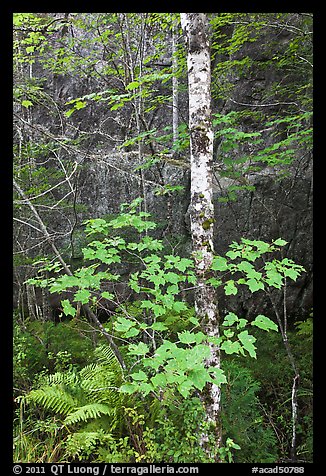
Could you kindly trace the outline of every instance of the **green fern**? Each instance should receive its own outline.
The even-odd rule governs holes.
[[[94,419],[99,418],[103,415],[114,415],[114,410],[107,405],[102,404],[98,403],[90,403],[92,404],[85,405],[70,413],[63,423],[66,425],[72,425],[81,422],[85,422],[90,419]]]
[[[66,373],[61,372],[57,372],[54,374],[52,374],[47,377],[47,380],[50,385],[61,385],[59,384],[66,385],[72,385],[77,384],[78,380],[79,380],[78,375],[74,372],[64,372]]]
[[[127,397],[118,390],[123,379],[123,373],[120,365],[112,351],[109,347],[102,345],[95,350],[96,363],[91,363],[79,371],[72,369],[65,372],[58,372],[42,378],[37,389],[32,390],[24,399],[25,403],[35,405],[60,416],[58,428],[62,433],[62,443],[66,450],[66,456],[81,459],[90,458],[97,447],[107,446],[109,440],[111,445],[114,440],[112,433],[116,433],[122,427],[124,418],[123,409]]]
[[[33,402],[42,407],[53,412],[58,413],[62,415],[69,415],[73,411],[76,406],[76,401],[71,394],[64,390],[64,387],[56,386],[48,386],[43,388],[34,390],[31,391],[26,398],[27,403],[29,402]]]
[[[94,353],[99,363],[103,365],[111,367],[111,368],[121,372],[121,366],[111,348],[111,347],[104,345],[100,345],[95,349]]]
[[[123,378],[123,373],[120,365],[112,351],[109,347],[102,345],[95,350],[95,357],[98,363],[91,363],[79,371],[71,370],[64,372],[58,372],[43,378],[40,388],[31,391],[24,399],[26,403],[33,403],[51,412],[61,416],[61,428],[68,428],[73,431],[71,436],[89,429],[89,423],[93,421],[96,429],[103,429],[108,432],[116,430],[123,419],[123,407],[126,397],[118,391]],[[85,433],[96,434],[93,431]]]

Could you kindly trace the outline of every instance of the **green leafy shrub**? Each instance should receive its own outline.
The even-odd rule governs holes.
[[[240,361],[242,365],[249,370],[253,378],[261,383],[257,395],[266,420],[277,436],[279,459],[288,461],[292,434],[291,421],[292,414],[291,401],[291,395],[293,380],[293,370],[290,364],[283,344],[279,338],[273,333],[262,335],[256,332],[257,342],[257,348],[259,348],[259,356],[257,360],[250,359]],[[299,328],[299,333],[294,330],[288,332],[288,337],[300,374],[300,385],[298,389],[298,396],[297,454],[300,460],[309,462],[313,461],[313,449],[312,445],[313,425],[312,417],[313,413],[312,352],[312,340],[306,335],[304,339],[300,333],[301,326],[295,326]],[[268,369],[268,378],[266,378],[266,369]]]
[[[13,338],[13,380],[15,393],[17,392],[21,393],[29,389],[33,381],[35,375],[43,369],[47,362],[47,358],[45,346],[32,334],[27,330],[22,330],[20,326],[14,321]]]
[[[211,345],[218,346],[224,354],[257,359],[255,330],[278,331],[278,327],[268,316],[258,315],[251,322],[230,312],[221,323],[219,336],[207,335],[204,324],[198,320],[184,298],[186,291],[197,285],[194,258],[164,253],[162,241],[149,236],[148,232],[156,227],[149,214],[138,210],[141,201],[140,197],[129,204],[123,204],[119,215],[107,221],[102,218],[87,220],[85,232],[92,239],[83,250],[85,265],[75,271],[73,275],[60,275],[51,278],[37,277],[29,280],[30,284],[49,288],[50,292],[72,291],[72,301],[66,299],[61,302],[64,315],[75,317],[77,312],[73,303],[87,304],[96,302],[98,295],[114,303],[115,296],[101,289],[102,283],[110,283],[122,280],[115,267],[130,257],[137,263],[137,271],[131,272],[124,280],[138,298],[131,308],[121,303],[106,331],[123,342],[119,349],[125,359],[126,375],[116,387],[116,393],[121,399],[133,395],[138,401],[147,397],[159,401],[165,393],[185,402],[204,392],[206,387],[212,384],[222,388],[228,382],[223,368],[206,365],[211,353]],[[208,284],[217,288],[221,287],[227,295],[237,295],[239,286],[247,286],[252,293],[268,290],[272,288],[281,289],[287,279],[295,280],[305,269],[288,258],[278,259],[279,251],[288,243],[279,237],[270,243],[242,238],[239,243],[233,242],[224,256],[215,256],[212,262]],[[90,437],[70,437],[72,447],[79,441],[88,441],[94,455],[94,445],[99,448],[102,444],[113,445],[108,435],[116,428],[112,416],[99,399],[87,400],[78,406],[71,393],[63,392],[50,381],[45,387],[31,392],[28,397],[49,409],[64,414],[63,424],[86,424],[88,419],[98,422]],[[129,442],[134,448],[136,461],[141,461],[150,454],[146,448],[146,438],[150,429],[142,425],[142,434],[138,436],[145,446],[138,449],[135,441]],[[64,385],[78,385],[78,391],[85,389],[84,369],[77,373],[72,370],[64,375],[73,379]],[[273,461],[273,434],[262,429],[262,434],[266,439],[264,461]],[[225,435],[225,446],[219,455],[226,460],[232,460],[232,448],[237,449],[238,442]],[[174,456],[175,460],[192,457],[202,461],[211,460],[207,454],[182,451]],[[202,431],[206,432],[210,447],[215,451],[214,430],[205,426],[204,420]],[[177,331],[168,321],[171,317],[189,324],[183,330]],[[166,428],[160,419],[161,430],[178,432],[173,419]],[[67,365],[67,355],[61,349],[56,365]],[[127,241],[123,230],[133,230],[135,241]],[[88,458],[81,445],[74,455],[79,458]],[[164,446],[156,449],[166,457]],[[249,376],[242,374],[242,380],[249,382]],[[250,394],[253,400],[257,389],[253,388]],[[189,427],[198,422],[192,422],[189,410]],[[180,430],[180,439],[189,437]],[[104,426],[109,415],[111,426]],[[150,439],[150,448],[158,442]],[[180,415],[180,421],[184,421],[187,415]]]
[[[45,417],[41,414],[37,417],[26,409],[23,414],[22,409],[19,409],[17,417],[14,421],[15,427],[13,445],[13,462],[32,463],[30,462],[43,463],[58,462],[63,461],[64,449],[64,443],[62,439],[62,432],[58,431],[58,423],[56,417]]]
[[[232,360],[223,362],[223,367],[227,376],[227,384],[222,387],[222,399],[221,397],[222,408],[221,412],[223,425],[223,430],[224,434],[231,438],[241,447],[241,451],[235,452],[234,458],[234,462],[247,463],[259,462],[264,463],[275,462],[278,456],[277,439],[263,412],[258,396],[261,385],[258,381],[253,378],[250,370],[240,364]]]
[[[61,323],[55,324],[49,321],[45,322],[25,320],[24,324],[24,328],[14,320],[13,345],[13,352],[14,372],[13,377],[15,389],[22,391],[30,389],[36,375],[43,371],[63,370],[73,363],[75,367],[80,368],[88,363],[93,354],[95,341],[89,337],[89,333],[94,336],[94,332],[90,332],[89,326],[86,322],[78,321],[68,321]]]
[[[204,449],[200,444],[201,435],[205,433],[209,433],[210,442],[215,450],[216,455],[219,451],[214,442],[215,434],[210,430],[205,422],[205,410],[202,403],[198,397],[181,399],[168,392],[161,403],[163,410],[159,416],[155,421],[155,425],[151,429],[147,429],[145,433],[145,444],[148,449],[144,457],[144,461],[151,462],[167,462],[180,463],[213,462],[213,458],[210,462]]]

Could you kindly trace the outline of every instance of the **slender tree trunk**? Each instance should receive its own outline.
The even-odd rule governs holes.
[[[173,21],[172,30],[172,71],[173,75],[172,80],[172,115],[173,121],[172,119],[173,127],[173,144],[175,144],[178,139],[178,79],[176,75],[177,69],[177,59],[176,55],[177,49],[177,28],[175,20],[171,20]]]
[[[282,320],[281,315],[271,293],[268,293],[277,319],[280,331],[282,336],[282,340],[288,356],[288,358],[294,374],[293,379],[291,395],[292,419],[292,435],[290,451],[291,462],[297,462],[297,436],[298,414],[298,390],[300,379],[300,372],[288,338],[287,331],[287,308],[286,303],[287,299],[286,294],[286,279],[283,291],[283,323]]]
[[[213,201],[212,176],[213,141],[213,134],[211,120],[211,99],[210,84],[211,80],[209,43],[208,36],[208,23],[205,13],[181,13],[181,24],[186,40],[189,96],[189,117],[191,160],[191,192],[190,215],[193,252],[196,268],[198,288],[195,297],[195,306],[197,315],[201,320],[204,331],[210,336],[219,337],[219,319],[215,289],[205,282],[210,275],[210,267],[214,256],[213,239],[214,208]],[[216,435],[215,448],[221,446],[220,403],[220,388],[210,383],[204,388],[203,397],[207,415],[207,421],[215,426]],[[219,348],[214,344],[210,344],[211,353],[206,365],[220,368],[220,357]],[[208,440],[207,435],[203,435],[202,442],[209,456],[213,448],[208,448]]]

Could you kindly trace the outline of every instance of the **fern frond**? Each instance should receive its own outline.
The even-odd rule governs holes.
[[[79,408],[72,413],[65,419],[63,423],[67,425],[75,424],[81,422],[85,422],[92,418],[93,419],[99,418],[103,415],[114,415],[114,410],[107,405],[98,403],[90,403],[92,404],[85,405]]]
[[[75,407],[79,404],[74,397],[67,392],[62,388],[55,386],[50,386],[39,389],[33,390],[27,395],[27,400],[31,401],[47,409],[52,411],[63,415],[67,415],[73,411]]]
[[[110,379],[100,378],[100,376],[92,382],[90,381],[83,381],[82,386],[85,394],[89,402],[110,404],[108,405],[112,406],[117,406],[122,399],[123,395],[118,392],[118,387],[115,382],[111,382]]]
[[[95,354],[97,359],[96,363],[89,364],[80,371],[70,370],[66,372],[57,372],[49,376],[45,379],[42,387],[32,390],[26,398],[26,401],[30,401],[51,411],[60,414],[65,418],[63,423],[67,425],[72,425],[80,423],[89,424],[91,419],[100,421],[109,420],[109,426],[115,427],[120,412],[126,396],[122,394],[118,391],[123,375],[122,369],[120,364],[113,353],[110,347],[102,345],[96,349]]]
[[[48,376],[48,381],[49,385],[66,385],[70,386],[73,385],[73,386],[78,384],[79,379],[78,375],[74,372],[64,372],[66,373],[61,372],[57,372]]]
[[[102,366],[96,363],[93,363],[86,366],[82,369],[81,368],[80,373],[81,381],[86,384],[84,385],[92,384],[97,375],[100,370],[102,370]]]
[[[110,347],[103,345],[96,348],[95,353],[98,362],[90,364],[82,369],[79,374],[80,376],[81,385],[91,402],[104,403],[108,403],[113,406],[118,405],[121,398],[121,394],[117,390],[120,386],[123,375],[121,367]]]
[[[107,367],[109,367],[115,370],[121,374],[122,372],[122,368],[120,364],[112,350],[109,346],[105,345],[100,345],[95,349],[94,353],[97,359],[97,362]]]

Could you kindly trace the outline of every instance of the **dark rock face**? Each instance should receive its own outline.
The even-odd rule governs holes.
[[[229,244],[233,241],[239,241],[241,237],[269,242],[280,237],[289,242],[283,249],[283,256],[292,259],[298,264],[304,266],[306,273],[295,282],[287,279],[286,298],[288,315],[295,319],[305,318],[312,308],[313,248],[312,189],[311,178],[308,173],[307,176],[299,178],[288,178],[279,183],[275,182],[275,178],[267,176],[257,178],[255,182],[256,191],[243,193],[236,202],[225,204],[218,204],[215,213],[216,218],[215,245],[217,254],[223,254]],[[221,307],[251,315],[267,312],[273,312],[271,303],[265,293],[256,292],[252,295],[242,290],[239,295],[225,297],[221,294],[220,299]],[[283,308],[283,292],[279,292],[274,294],[276,302]]]

